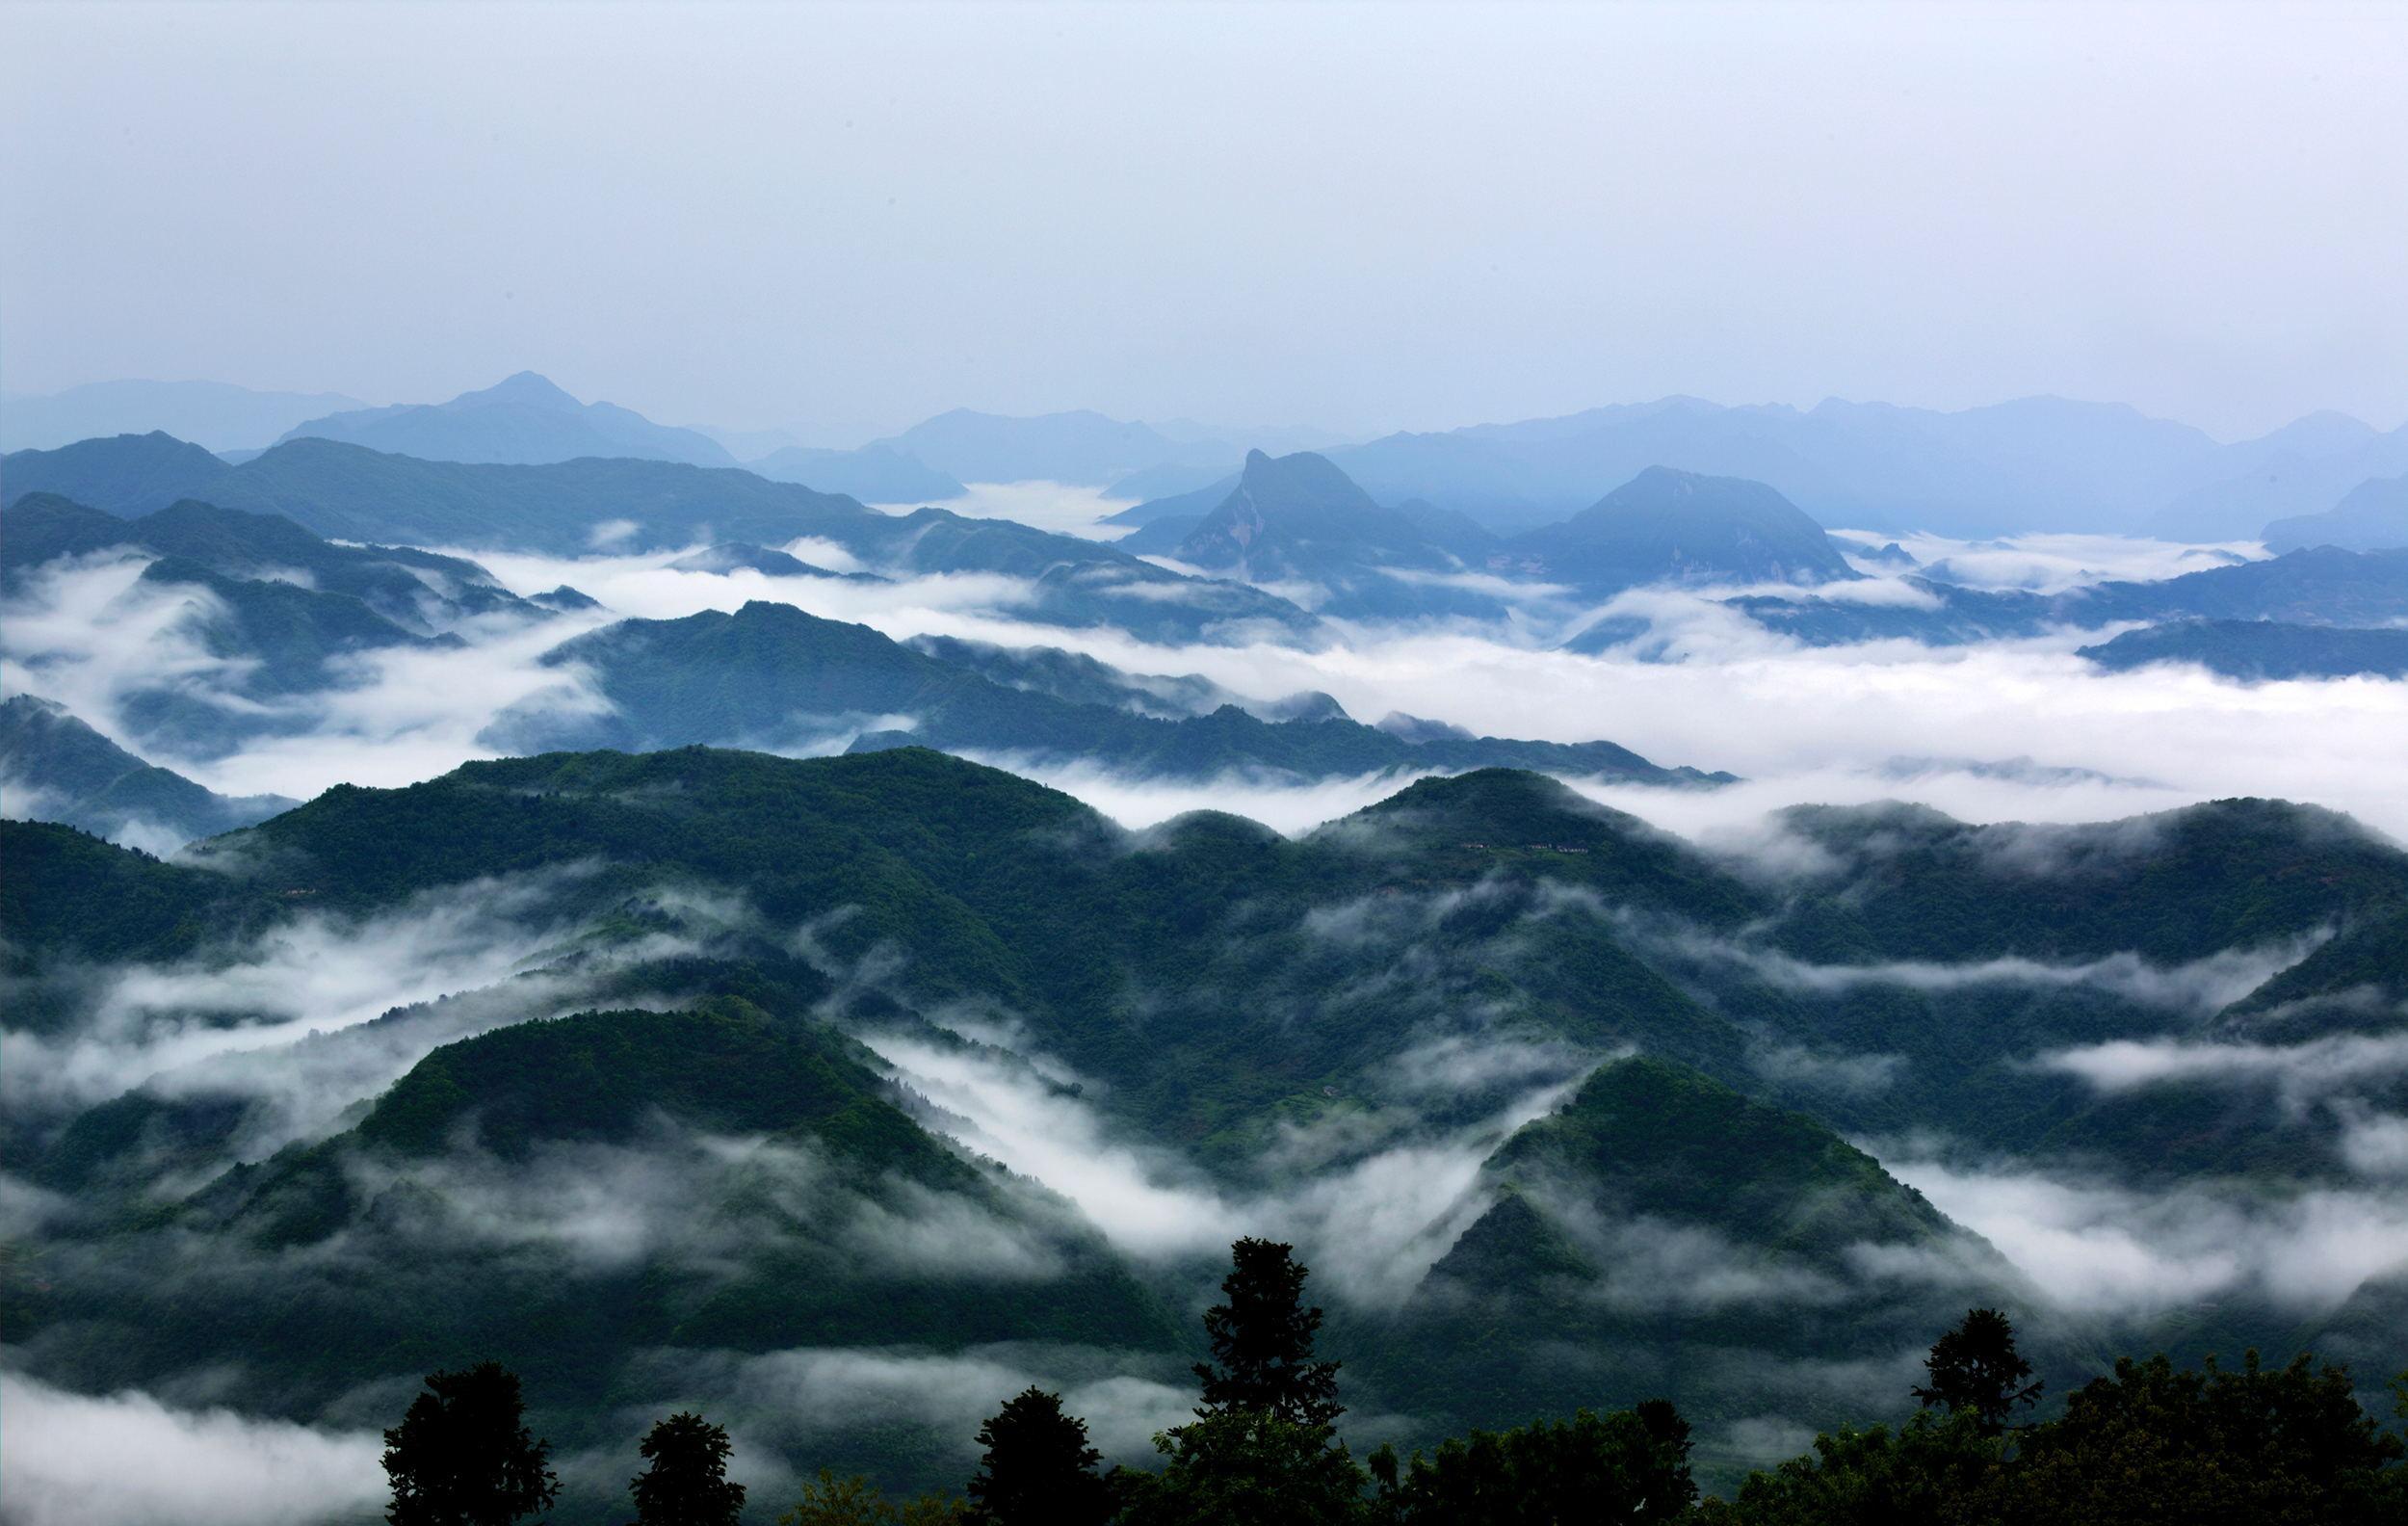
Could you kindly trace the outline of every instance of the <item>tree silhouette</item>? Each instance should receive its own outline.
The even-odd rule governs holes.
[[[631,1479],[628,1487],[637,1507],[634,1526],[736,1526],[743,1509],[746,1488],[726,1479],[725,1472],[731,1448],[725,1430],[691,1412],[678,1412],[659,1422],[641,1441],[639,1452],[650,1464],[646,1471]]]
[[[971,1505],[967,1519],[982,1526],[1101,1526],[1112,1512],[1107,1486],[1096,1470],[1100,1455],[1088,1442],[1086,1421],[1063,1412],[1060,1396],[1032,1386],[1009,1401],[979,1430],[977,1440],[984,1450],[980,1469],[966,1487]]]
[[[1227,1302],[1207,1311],[1204,1319],[1214,1361],[1193,1368],[1202,1382],[1202,1417],[1236,1411],[1260,1411],[1299,1426],[1327,1427],[1345,1410],[1336,1399],[1337,1362],[1314,1360],[1314,1339],[1323,1318],[1322,1309],[1304,1307],[1300,1297],[1308,1269],[1293,1259],[1291,1245],[1245,1237],[1232,1244],[1233,1269],[1221,1285]]]
[[[2002,1434],[2015,1405],[2033,1405],[2044,1384],[2031,1379],[2032,1369],[2016,1349],[2012,1325],[2002,1312],[1985,1307],[1969,1310],[1959,1325],[1943,1334],[1931,1349],[1925,1364],[1931,1382],[1911,1389],[1924,1408],[1970,1411],[1976,1416],[1984,1435]]]
[[[492,1360],[460,1371],[431,1373],[398,1427],[385,1432],[382,1464],[391,1482],[392,1499],[385,1517],[394,1526],[505,1526],[552,1504],[558,1492],[557,1476],[546,1467],[549,1443],[535,1438],[524,1426],[519,1378]]]

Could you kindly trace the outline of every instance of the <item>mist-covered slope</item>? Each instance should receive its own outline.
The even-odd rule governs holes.
[[[2161,663],[2194,664],[2224,676],[2249,682],[2361,675],[2387,678],[2408,677],[2408,629],[2370,629],[2302,625],[2271,620],[2187,620],[2123,632],[2107,642],[2081,648],[2078,653],[2107,671],[2126,671]]]
[[[1728,777],[1657,765],[1610,742],[1565,744],[1493,738],[1406,739],[1336,714],[1270,721],[1225,701],[1209,712],[1166,718],[990,679],[993,659],[967,666],[894,641],[866,626],[824,619],[788,605],[752,601],[733,614],[704,613],[674,620],[629,620],[563,644],[543,659],[606,702],[597,710],[566,691],[537,695],[488,729],[493,746],[511,752],[605,746],[637,750],[696,744],[768,746],[811,750],[913,744],[1053,765],[1102,765],[1134,776],[1207,778],[1233,771],[1311,779],[1397,771],[1512,766],[1661,783],[1714,783]]]
[[[1080,627],[1116,627],[1148,641],[1222,639],[1234,634],[1292,639],[1311,629],[1312,618],[1281,597],[1242,585],[1184,577],[1098,542],[995,519],[971,518],[931,507],[894,516],[841,497],[731,468],[711,469],[666,460],[583,459],[535,465],[425,460],[326,439],[300,437],[211,478],[201,490],[178,478],[176,497],[199,495],[220,507],[281,515],[324,538],[381,544],[514,549],[575,557],[599,550],[681,549],[724,541],[778,548],[803,537],[833,542],[869,568],[896,575],[984,573],[1025,581],[1013,608],[1031,620]],[[158,495],[142,464],[118,459],[148,454],[125,442],[90,442],[102,447],[79,477],[87,504],[115,513],[132,513]]]
[[[920,748],[808,760],[699,749],[478,762],[406,790],[343,788],[163,865],[60,828],[1,823],[17,1062],[7,1130],[25,1177],[75,1202],[7,1273],[27,1370],[45,1381],[110,1387],[220,1363],[233,1402],[305,1418],[331,1413],[350,1387],[503,1349],[559,1436],[707,1381],[737,1418],[775,1414],[773,1373],[835,1373],[853,1352],[982,1381],[1119,1381],[1127,1403],[1185,1371],[1179,1310],[1237,1232],[1292,1237],[1318,1272],[1357,1408],[1433,1428],[1670,1392],[1705,1423],[1851,1414],[1855,1389],[1973,1302],[2007,1300],[2058,1377],[2099,1343],[2287,1329],[2307,1342],[2345,1313],[2355,1342],[2396,1268],[2362,1257],[2313,1295],[2284,1277],[2312,1228],[2287,1203],[2366,1201],[2371,1119],[2408,1108],[2381,1056],[2406,1031],[2408,853],[2332,813],[2248,800],[2079,828],[1973,826],[1911,806],[1795,810],[1745,854],[1711,853],[1525,772],[1433,777],[1296,839],[1215,812],[1131,833],[1059,791]],[[2257,1244],[2168,1297],[2099,1293],[2096,1271],[2047,1263],[2003,1202],[2079,1215],[2100,1200],[2143,1235],[2175,1204],[2209,1203]],[[925,1433],[835,1419],[819,1453],[911,1479]],[[1942,1182],[1970,1217],[1906,1188]]]
[[[274,795],[235,798],[218,794],[171,771],[157,767],[117,746],[55,702],[17,694],[0,702],[0,789],[9,817],[58,822],[131,846],[165,852],[191,840],[251,825],[298,802]]]

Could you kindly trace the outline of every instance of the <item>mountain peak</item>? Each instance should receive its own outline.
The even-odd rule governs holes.
[[[565,409],[582,408],[585,405],[545,377],[531,369],[512,374],[486,389],[464,393],[453,400],[455,404],[488,401],[561,408]]]

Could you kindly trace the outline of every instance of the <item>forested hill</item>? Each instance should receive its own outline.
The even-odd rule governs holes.
[[[2079,1317],[1905,1182],[1890,1148],[1947,1126],[1965,1151],[2014,1149],[2028,1171],[2112,1170],[2169,1188],[2256,1176],[2323,1192],[2354,1181],[2355,1118],[2406,1106],[2395,1070],[2367,1069],[2343,1108],[2287,1109],[2279,1087],[2211,1077],[2103,1089],[2082,1056],[2188,1043],[2381,1045],[2396,1033],[2408,854],[2329,811],[2240,800],[2091,827],[1975,826],[1895,805],[1791,812],[1776,859],[1718,857],[1539,776],[1495,769],[1428,780],[1296,839],[1214,812],[1130,832],[1060,791],[919,748],[811,760],[690,748],[479,762],[408,789],[341,788],[166,865],[61,828],[1,824],[17,1025],[33,1037],[9,1145],[26,1179],[83,1204],[5,1274],[34,1374],[90,1390],[222,1367],[243,1406],[312,1419],[363,1381],[510,1352],[555,1435],[581,1444],[677,1372],[744,1373],[795,1350],[955,1361],[1008,1348],[1013,1370],[1154,1382],[1191,1360],[1184,1321],[1220,1225],[1277,1230],[1321,1258],[1362,1409],[1409,1416],[1421,1434],[1666,1395],[1714,1427],[1761,1412],[1764,1375],[1906,1351],[1971,1302],[2029,1309],[2028,1349],[2053,1381],[2088,1376],[2103,1342],[2198,1351],[2312,1343],[2362,1364],[2408,1361],[2386,1319],[2408,1286],[2376,1272],[2317,1312],[2268,1295]],[[288,1009],[277,987],[362,961],[435,960],[438,995],[329,1022],[331,996]],[[868,1421],[826,1442],[825,1460],[909,1483],[949,1454],[944,1431]],[[1862,1417],[1852,1390],[1785,1388],[1782,1412],[1820,1426]],[[133,1058],[119,1073],[54,1064],[101,1034]]]

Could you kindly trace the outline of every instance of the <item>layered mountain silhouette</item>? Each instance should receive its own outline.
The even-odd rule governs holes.
[[[0,492],[11,505],[34,494],[50,494],[95,506],[119,515],[143,514],[187,498],[207,498],[235,469],[201,447],[159,432],[85,439],[54,449],[14,451],[0,460]]]
[[[1650,468],[1571,519],[1517,536],[1501,549],[1501,557],[1518,569],[1592,592],[1661,582],[1781,583],[1808,584],[1853,579],[1857,574],[1817,523],[1776,491],[1761,483],[1702,476],[1660,466]]]
[[[184,498],[135,519],[120,518],[55,494],[39,493],[14,500],[0,519],[7,532],[0,543],[0,577],[13,584],[34,568],[61,557],[115,549],[151,553],[228,578],[280,583],[295,592],[356,600],[382,618],[420,635],[433,635],[476,615],[537,613],[475,563],[406,547],[334,544],[279,514],[249,513]]]
[[[2272,620],[2201,620],[2172,622],[2122,633],[2105,643],[2080,648],[2078,654],[2109,671],[2127,671],[2160,663],[2195,664],[2227,677],[2247,681],[2364,676],[2392,678],[2408,677],[2408,628],[2356,628],[2300,624]]]
[[[324,538],[380,543],[535,550],[574,557],[603,547],[633,551],[725,543],[778,547],[804,536],[836,543],[867,567],[891,575],[982,572],[1025,580],[1013,612],[1025,619],[1079,627],[1118,626],[1148,642],[1298,637],[1312,629],[1313,618],[1282,597],[1243,585],[1184,577],[1098,541],[927,507],[902,516],[738,469],[707,469],[670,461],[593,458],[534,466],[432,461],[319,438],[301,437],[231,468],[220,461],[197,487],[180,476],[171,497],[200,495],[219,506],[282,514]],[[164,453],[157,441],[136,438],[76,446],[75,473],[18,474],[22,452],[0,462],[11,500],[43,483],[104,510],[129,513],[165,492],[151,459]]]
[[[1740,595],[1723,601],[1771,630],[1817,646],[1895,638],[1944,645],[2037,634],[2055,628],[2089,629],[2124,621],[2269,620],[2307,625],[2375,626],[2408,620],[2408,550],[2358,553],[2323,545],[2264,560],[2212,567],[2157,582],[2108,582],[2054,594],[1972,589],[1910,574],[1902,579],[1920,602],[1856,603],[1815,593]],[[1570,650],[1597,651],[1623,645],[1645,632],[1603,621],[1565,644]]]
[[[2264,528],[2263,537],[2269,550],[2279,553],[2320,545],[2364,551],[2408,547],[2408,475],[2367,480],[2350,490],[2338,504],[2323,513],[2276,520]]]
[[[222,382],[124,380],[95,382],[46,395],[9,398],[0,411],[0,450],[51,449],[90,438],[161,432],[213,451],[254,450],[267,446],[301,421],[368,406],[343,394],[261,391]]]
[[[1326,457],[1307,452],[1277,459],[1254,452],[1232,488],[1198,521],[1180,512],[1139,516],[1141,527],[1120,544],[1139,551],[1163,549],[1182,564],[1271,586],[1309,584],[1336,613],[1380,616],[1444,613],[1496,614],[1505,606],[1498,577],[1548,584],[1589,598],[1650,583],[1818,583],[1858,576],[1818,524],[1763,484],[1652,467],[1566,521],[1501,539],[1465,515],[1420,502],[1383,507]]]
[[[967,489],[961,482],[918,460],[907,453],[883,445],[871,445],[849,451],[795,446],[786,447],[747,462],[748,469],[771,480],[802,484],[824,492],[840,494],[874,504],[910,503],[922,504],[962,497]]]
[[[249,826],[299,803],[280,796],[226,797],[124,750],[53,701],[18,694],[0,702],[0,794],[6,794],[6,813],[15,819],[58,822],[133,847],[163,853],[191,840]]]
[[[1664,784],[1720,782],[1729,776],[1658,766],[1610,742],[1566,744],[1459,736],[1415,741],[1348,719],[1324,697],[1296,719],[1268,720],[1233,702],[1166,719],[1161,694],[1099,665],[1071,676],[1053,666],[964,648],[961,663],[944,660],[945,645],[915,649],[866,626],[821,618],[789,605],[752,601],[733,614],[710,612],[671,620],[628,620],[567,642],[543,659],[578,682],[533,697],[493,724],[484,740],[500,750],[526,752],[609,747],[638,751],[704,744],[824,750],[914,745],[1055,766],[1096,765],[1139,776],[1200,779],[1233,772],[1308,779],[1410,770],[1454,771],[1499,765]],[[587,684],[608,706],[598,711],[581,697]],[[1026,681],[1034,668],[1049,681]]]
[[[486,389],[464,393],[445,403],[356,409],[309,419],[285,433],[277,443],[307,437],[333,439],[388,453],[445,461],[537,464],[591,457],[661,460],[709,466],[731,466],[736,463],[720,444],[698,432],[657,424],[631,410],[606,403],[584,404],[533,371],[518,373]]]
[[[1953,412],[1831,399],[1805,410],[1780,406],[1728,407],[1679,397],[1545,419],[1391,436],[1331,451],[1331,459],[1379,500],[1426,499],[1508,532],[1557,519],[1592,501],[1601,485],[1627,480],[1652,465],[1765,483],[1822,524],[1981,537],[2047,530],[2144,533],[2179,539],[2248,539],[2272,517],[2323,509],[2357,481],[2408,469],[2408,428],[2385,435],[2342,415],[2313,415],[2260,439],[2222,446],[2199,431],[2116,405],[2036,397]]]

